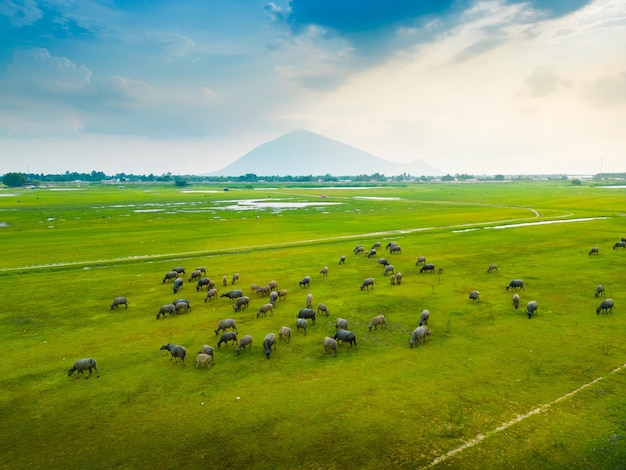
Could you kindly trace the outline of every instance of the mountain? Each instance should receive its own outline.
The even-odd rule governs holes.
[[[390,177],[406,173],[416,176],[425,176],[444,175],[442,171],[418,159],[406,164],[389,161],[366,152],[357,148],[306,130],[298,129],[257,147],[224,168],[210,174],[212,176],[241,176],[249,173],[261,176],[296,176],[317,175],[348,176],[379,173]]]

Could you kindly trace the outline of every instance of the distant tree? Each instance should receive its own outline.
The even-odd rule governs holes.
[[[453,177],[449,174],[446,175],[441,178],[442,181],[453,181],[454,179],[454,177]]]
[[[3,182],[6,186],[13,187],[19,187],[24,186],[28,183],[28,179],[26,175],[22,173],[6,173],[3,178]]]
[[[183,187],[188,185],[188,183],[184,178],[177,176],[175,178],[175,186],[179,187]]]
[[[504,175],[498,174],[494,176],[494,179],[498,181],[503,181],[505,179]]]
[[[581,184],[582,184],[580,179],[575,179],[571,181],[572,185],[577,186],[581,186]]]

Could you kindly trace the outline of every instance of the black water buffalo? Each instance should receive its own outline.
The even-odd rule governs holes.
[[[353,344],[355,348],[358,349],[357,346],[356,338],[354,333],[348,330],[341,329],[337,329],[335,334],[333,337],[336,341],[340,341],[343,343],[348,342],[352,348]]]
[[[596,310],[596,311],[598,315],[601,311],[607,314],[610,310],[612,312],[614,305],[614,301],[611,299],[605,299],[607,300],[603,300]]]
[[[538,306],[537,302],[533,300],[528,303],[526,308],[526,312],[528,316],[529,320],[532,316],[532,315],[537,313]]]
[[[510,281],[506,288],[507,291],[511,288],[515,290],[524,290],[524,281],[520,279],[515,279]]]
[[[299,286],[306,287],[310,285],[311,280],[310,276],[306,276],[300,281],[299,282]]]
[[[313,324],[315,324],[316,318],[316,314],[315,310],[307,308],[302,308],[297,315],[297,318],[307,319],[311,319]]]
[[[434,273],[435,269],[435,265],[431,263],[425,263],[420,269],[420,273],[427,272]]]
[[[224,293],[219,297],[225,297],[231,299],[231,300],[236,299],[243,296],[243,291],[238,289],[234,290],[228,291]]]

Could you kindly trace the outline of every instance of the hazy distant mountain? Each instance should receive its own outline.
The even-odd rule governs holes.
[[[221,170],[211,173],[212,176],[241,176],[249,173],[261,176],[296,176],[317,175],[349,176],[379,173],[390,177],[406,173],[416,176],[429,176],[444,175],[442,171],[418,159],[410,163],[404,164],[389,161],[366,152],[357,148],[306,130],[298,129],[257,147]]]

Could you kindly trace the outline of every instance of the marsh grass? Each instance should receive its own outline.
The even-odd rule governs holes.
[[[626,231],[620,211],[624,192],[546,183],[387,186],[346,191],[323,188],[327,201],[343,203],[321,209],[226,211],[214,208],[245,198],[319,202],[320,188],[302,187],[263,191],[236,188],[228,192],[186,193],[157,185],[119,188],[95,186],[67,192],[25,191],[14,198],[0,198],[0,218],[11,225],[0,229],[3,246],[2,296],[7,306],[0,316],[5,354],[0,365],[2,423],[12,436],[1,445],[0,462],[5,468],[135,468],[268,467],[339,468],[422,467],[468,441],[602,376],[606,379],[502,431],[438,464],[445,468],[618,468],[625,462],[623,372],[609,373],[626,361],[625,332],[624,253],[610,248]],[[176,296],[161,277],[176,265],[206,266],[212,280],[241,273],[240,287],[251,299],[250,308],[236,313],[225,298],[207,302],[190,282]],[[214,330],[220,318],[236,318],[240,333],[254,336],[252,350],[237,354],[233,346],[217,348],[211,371],[195,368],[193,361],[201,344],[217,344]],[[308,292],[330,309],[330,317],[319,317],[306,336],[295,331],[295,318]],[[275,279],[288,293],[271,316],[256,318],[256,310],[268,300],[248,291],[251,283],[263,284]],[[348,318],[359,349],[341,345],[336,358],[323,352],[322,337],[333,334],[336,317]],[[607,217],[600,221],[483,230],[483,223],[537,220],[531,208],[548,218]],[[97,358],[101,378],[68,378],[66,372],[77,358],[90,356]],[[410,350],[408,340],[424,308],[431,310],[432,338]],[[192,312],[156,321],[157,308],[179,296],[191,299]],[[279,341],[269,360],[262,353],[261,338],[285,324],[293,329],[290,343]],[[611,315],[595,315],[594,288],[601,282],[617,306]],[[403,284],[393,287],[376,262],[382,255],[404,274]],[[527,281],[520,310],[513,310],[507,282],[518,277]],[[187,364],[176,363],[159,347],[168,341],[187,347]],[[421,274],[414,261],[421,255],[445,270],[442,274]],[[384,248],[371,259],[351,253],[357,243],[368,248],[378,240]],[[385,313],[388,328],[368,332],[370,318]],[[132,301],[128,309],[109,310],[109,302],[120,294]],[[530,299],[539,301],[539,313],[529,321],[522,310]],[[391,239],[402,246],[402,255],[389,255],[383,246]],[[359,291],[361,280],[371,276],[377,280],[373,291]],[[304,275],[313,277],[309,289],[297,286]],[[160,212],[132,212],[131,208],[168,208]],[[470,290],[480,290],[480,302],[468,300]],[[600,257],[587,256],[590,246],[600,246]],[[498,273],[485,273],[491,262],[499,265]],[[346,265],[338,265],[339,256],[347,255]],[[454,233],[456,227],[477,229]],[[327,265],[328,278],[318,274]]]

